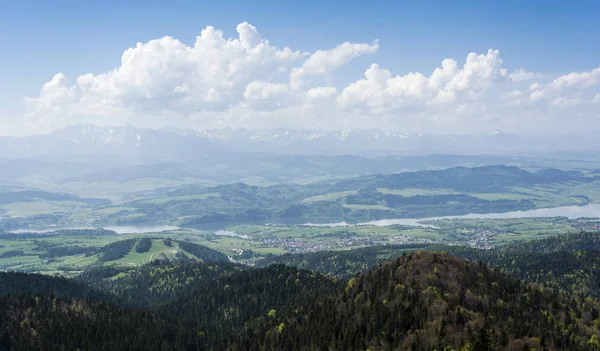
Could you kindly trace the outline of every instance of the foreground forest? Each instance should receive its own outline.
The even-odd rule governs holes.
[[[597,233],[582,232],[486,250],[436,245],[385,246],[337,252],[282,256],[267,259],[253,267],[230,262],[211,250],[199,247],[187,248],[197,256],[157,260],[136,269],[102,266],[92,268],[71,279],[34,274],[7,272],[0,274],[0,349],[9,350],[284,350],[600,350],[600,305],[598,301],[597,260],[600,242]],[[147,242],[124,243],[144,250]]]

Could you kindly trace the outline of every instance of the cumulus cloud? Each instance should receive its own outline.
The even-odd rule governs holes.
[[[519,68],[514,71],[510,74],[508,75],[508,79],[512,82],[521,82],[531,80],[535,78],[540,76],[541,75],[535,73],[529,72],[522,68]]]
[[[552,78],[520,68],[509,73],[504,66],[499,50],[491,49],[483,53],[468,53],[465,58],[447,58],[427,73],[415,72],[399,75],[376,63],[364,68],[364,76],[345,85],[333,81],[334,73],[360,55],[374,55],[379,49],[379,42],[375,40],[368,43],[343,43],[332,48],[306,52],[274,46],[251,24],[245,22],[238,25],[236,38],[225,38],[222,31],[210,26],[205,28],[190,46],[172,37],[165,37],[141,43],[124,51],[119,67],[103,73],[89,73],[70,79],[60,72],[42,87],[39,96],[26,99],[27,112],[24,119],[0,119],[0,126],[14,130],[17,123],[29,130],[49,130],[73,123],[121,124],[130,123],[146,127],[176,125],[199,129],[215,127],[241,127],[256,128],[280,127],[341,129],[375,127],[407,131],[447,132],[495,129],[520,130],[528,125],[537,128],[536,119],[540,116],[546,121],[560,121],[572,113],[584,114],[599,102],[600,67],[587,72],[576,72]]]
[[[589,72],[575,72],[560,76],[545,84],[536,83],[531,85],[527,91],[532,102],[541,104],[548,103],[551,105],[563,105],[567,104],[572,105],[587,100],[586,96],[593,100],[592,96],[597,91],[600,84],[600,66]]]
[[[403,76],[398,75],[393,77],[389,70],[382,69],[378,64],[373,64],[365,73],[365,79],[354,82],[343,90],[338,100],[339,106],[343,108],[361,108],[373,113],[380,113],[409,106],[451,103],[474,100],[491,85],[494,79],[500,74],[499,70],[502,63],[498,50],[489,50],[487,54],[478,55],[474,53],[468,54],[466,61],[460,69],[457,62],[451,59],[444,59],[441,67],[434,70],[428,78],[421,73],[409,73]]]
[[[157,110],[165,110],[183,114],[201,111],[224,111],[243,100],[247,92],[251,98],[276,94],[272,86],[256,83],[252,86],[246,87],[257,80],[274,79],[275,72],[289,69],[303,58],[305,54],[288,48],[278,49],[261,37],[255,27],[247,23],[237,25],[238,39],[225,39],[222,32],[212,27],[204,28],[192,47],[170,37],[152,40],[145,44],[139,43],[123,53],[120,67],[103,74],[87,74],[79,77],[74,85],[70,85],[64,74],[58,74],[43,87],[39,97],[27,99],[32,115],[50,115],[58,113],[70,113],[77,115],[97,114],[114,116],[118,112],[150,115]],[[260,87],[267,90],[262,93],[257,92]]]
[[[297,88],[303,87],[304,79],[308,76],[323,76],[327,77],[337,69],[348,63],[351,59],[364,54],[371,54],[376,52],[379,47],[377,40],[371,44],[354,44],[346,42],[330,50],[320,50],[313,53],[300,67],[292,69],[290,80],[292,87]]]
[[[334,87],[316,87],[318,88],[313,88],[307,91],[306,94],[308,101],[314,101],[325,100],[329,99],[333,97],[337,94],[337,89]]]

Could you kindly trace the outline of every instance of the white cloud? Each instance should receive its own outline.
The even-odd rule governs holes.
[[[442,63],[442,67],[435,69],[428,78],[421,73],[409,73],[405,75],[392,77],[390,72],[374,64],[365,72],[365,79],[354,82],[343,90],[338,100],[339,106],[343,108],[362,108],[373,113],[380,113],[405,107],[417,105],[439,104],[464,101],[476,100],[480,94],[488,88],[499,74],[499,69],[502,61],[497,50],[489,50],[486,55],[469,54],[462,68],[458,68],[457,62],[446,58]]]
[[[257,110],[273,111],[288,105],[293,102],[295,96],[290,90],[288,84],[278,84],[261,81],[255,81],[247,84],[244,94],[245,103],[244,106]]]
[[[589,72],[575,72],[560,76],[545,85],[539,84],[532,84],[528,90],[531,102],[542,103],[548,102],[552,105],[562,105],[567,104],[572,105],[585,100],[582,96],[595,94],[600,84],[600,66]]]
[[[551,105],[560,106],[566,106],[578,104],[582,102],[583,100],[579,98],[559,97],[557,98],[556,98],[550,102]]]
[[[276,98],[281,98],[289,94],[289,87],[285,84],[276,84],[267,82],[259,81],[254,81],[247,85],[244,94],[244,98],[251,101],[264,100],[268,100]]]
[[[513,71],[509,76],[508,74],[508,79],[512,82],[521,82],[533,79],[540,76],[540,75],[535,73],[529,72],[522,68],[520,68]]]
[[[302,59],[304,54],[287,48],[278,49],[260,36],[255,27],[243,22],[237,28],[239,37],[235,39],[225,39],[222,32],[212,27],[206,27],[197,38],[193,46],[188,46],[171,37],[156,39],[144,44],[140,43],[124,52],[119,67],[106,73],[96,75],[90,74],[80,76],[73,86],[69,86],[65,76],[57,73],[54,79],[43,87],[40,97],[27,100],[33,115],[43,115],[62,114],[71,112],[75,115],[113,115],[117,112],[149,115],[158,110],[166,110],[181,114],[202,111],[224,111],[243,100],[246,86],[256,80],[273,79],[277,71],[290,68]]]
[[[319,50],[314,53],[299,67],[292,70],[290,77],[291,86],[295,88],[300,88],[304,83],[304,79],[308,76],[323,76],[327,77],[337,69],[348,63],[351,59],[364,54],[371,54],[376,52],[379,47],[377,40],[371,44],[355,44],[346,42],[330,50]]]
[[[310,101],[326,100],[331,98],[337,94],[337,89],[334,87],[316,87],[318,88],[313,88],[307,91],[306,95],[309,102]]]
[[[413,72],[399,75],[373,62],[364,72],[364,77],[343,86],[333,80],[333,73],[359,56],[375,54],[379,48],[378,40],[368,43],[343,43],[333,48],[318,50],[310,53],[275,47],[250,24],[242,23],[237,26],[237,38],[224,38],[223,32],[212,27],[206,27],[191,46],[171,37],[158,38],[125,50],[119,66],[107,72],[86,74],[70,80],[60,72],[43,86],[38,97],[26,99],[27,112],[24,119],[0,119],[1,132],[7,135],[6,130],[46,131],[72,123],[122,124],[130,123],[145,127],[176,125],[199,129],[215,127],[238,127],[257,128],[280,127],[345,129],[367,127],[379,127],[401,131],[420,131],[445,133],[494,129],[521,130],[527,127],[538,128],[537,120],[542,117],[548,128],[561,128],[561,120],[567,120],[571,114],[585,115],[593,106],[592,102],[599,103],[600,68],[585,72],[574,72],[552,79],[520,68],[509,74],[498,51],[490,49],[484,54],[469,53],[462,63],[449,57],[429,73]],[[541,80],[523,88],[524,81]]]

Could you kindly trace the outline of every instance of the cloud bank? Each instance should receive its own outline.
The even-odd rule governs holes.
[[[335,72],[359,56],[372,55],[375,62],[380,43],[376,39],[369,43],[342,43],[333,48],[302,53],[287,47],[276,48],[250,24],[242,23],[237,26],[238,38],[225,38],[222,31],[209,26],[203,30],[191,46],[171,37],[165,37],[138,44],[123,53],[120,66],[110,71],[98,74],[90,73],[72,79],[59,72],[42,87],[39,96],[26,98],[27,114],[19,118],[0,118],[0,134],[46,132],[74,123],[117,124],[129,123],[142,127],[161,127],[171,125],[199,129],[226,127],[267,128],[281,127],[315,129],[380,128],[405,132],[466,133],[492,130],[553,132],[588,130],[600,120],[600,67],[587,72],[576,72],[555,76],[531,72],[522,67],[510,71],[504,67],[499,50],[491,49],[483,53],[468,53],[463,61],[446,58],[428,73],[415,72],[399,76],[375,63],[366,68],[362,77],[357,71],[356,79],[344,87],[335,83]]]

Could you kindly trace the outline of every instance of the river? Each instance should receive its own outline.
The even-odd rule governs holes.
[[[566,217],[572,219],[587,217],[588,218],[600,218],[600,204],[589,204],[585,206],[567,206],[548,208],[535,209],[524,211],[515,211],[499,213],[473,214],[451,216],[416,218],[409,218],[387,219],[351,224],[345,222],[317,224],[315,223],[307,223],[303,226],[326,227],[366,226],[382,226],[399,225],[429,227],[433,227],[432,225],[424,224],[420,222],[435,220],[446,219],[501,219],[524,218]]]

